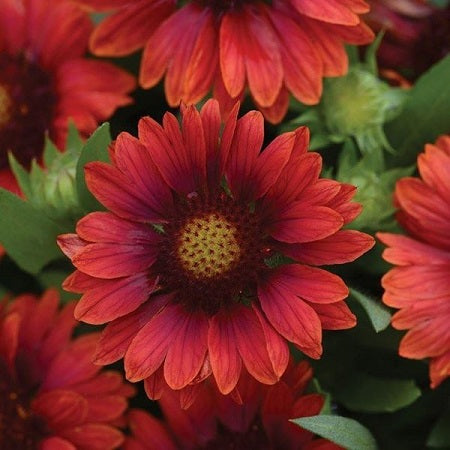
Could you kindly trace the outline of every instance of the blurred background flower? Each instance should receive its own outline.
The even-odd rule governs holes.
[[[123,434],[117,427],[124,424],[123,416],[128,406],[127,398],[133,395],[135,389],[124,383],[120,373],[112,371],[100,372],[100,367],[90,362],[99,336],[92,333],[76,338],[71,338],[76,322],[73,316],[74,302],[59,310],[59,297],[55,290],[48,290],[40,299],[30,294],[24,294],[12,300],[3,300],[0,305],[0,448],[5,450],[42,448],[48,450],[72,450],[76,448],[95,449],[116,449],[123,443]]]

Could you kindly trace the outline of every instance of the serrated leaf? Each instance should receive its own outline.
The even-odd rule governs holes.
[[[92,135],[87,141],[81,152],[81,154],[77,164],[76,177],[77,194],[81,205],[86,211],[102,210],[104,208],[89,191],[85,182],[84,167],[88,162],[97,161],[109,162],[108,147],[111,141],[109,123],[103,123]]]
[[[41,211],[36,210],[30,203],[24,201],[7,190],[0,189],[0,241],[5,248],[9,256],[24,270],[35,275],[49,262],[62,256],[60,249],[56,246],[56,236],[66,231],[54,222],[43,215]]]
[[[427,446],[434,448],[446,448],[450,447],[450,409],[448,409],[439,419],[434,426],[427,440]]]
[[[352,372],[346,379],[335,393],[335,398],[339,400],[346,408],[353,411],[373,413],[392,412],[396,411],[409,405],[420,397],[421,392],[413,380],[403,380],[384,378],[378,378],[364,373]]]
[[[350,292],[351,296],[359,302],[366,312],[374,328],[377,333],[385,329],[390,325],[391,315],[388,309],[379,301],[377,301],[351,287]]]
[[[303,428],[312,432],[341,446],[349,450],[376,450],[377,446],[376,442],[369,430],[358,422],[352,419],[344,417],[331,415],[318,415],[320,416],[307,417],[291,420],[295,423]]]
[[[396,119],[386,125],[386,133],[391,144],[397,151],[397,156],[393,157],[390,162],[391,166],[407,165],[415,162],[418,153],[422,151],[425,144],[434,142],[440,134],[448,133],[450,129],[450,116],[449,112],[450,96],[450,56],[447,56],[419,78],[411,92],[402,112]]]

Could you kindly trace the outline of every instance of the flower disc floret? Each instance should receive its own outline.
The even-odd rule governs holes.
[[[350,202],[356,188],[330,180],[320,180],[321,160],[318,154],[307,152],[308,133],[305,128],[281,135],[262,151],[264,122],[261,113],[254,111],[237,120],[238,106],[222,128],[218,102],[210,100],[198,111],[192,106],[182,108],[182,127],[171,113],[166,114],[161,125],[147,117],[139,122],[139,140],[124,132],[116,139],[111,164],[95,162],[86,166],[86,181],[91,191],[110,211],[92,213],[80,220],[74,234],[59,236],[59,245],[78,269],[63,283],[66,289],[84,294],[75,311],[77,319],[96,324],[110,322],[104,330],[96,358],[98,363],[105,364],[124,357],[127,379],[135,381],[163,376],[173,390],[199,383],[213,373],[221,392],[227,393],[234,389],[243,366],[260,382],[273,385],[282,375],[288,362],[288,341],[313,358],[320,358],[322,329],[348,328],[355,324],[355,318],[343,301],[349,290],[338,276],[312,266],[353,260],[373,245],[373,239],[363,233],[340,229],[360,213],[360,205]]]

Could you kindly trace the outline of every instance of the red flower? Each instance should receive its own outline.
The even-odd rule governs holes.
[[[393,69],[409,69],[409,76],[414,79],[450,52],[450,40],[448,23],[450,19],[450,6],[443,10],[435,7],[428,0],[368,0],[371,6],[370,12],[365,18],[371,27],[376,31],[385,30],[386,34],[377,53],[377,57],[382,67]]]
[[[84,58],[92,26],[89,16],[73,3],[65,1],[41,0],[1,0],[0,5],[0,186],[14,191],[17,186],[14,179],[9,174],[7,154],[10,150],[23,165],[28,166],[33,158],[39,159],[42,153],[46,132],[61,150],[65,143],[69,117],[73,120],[81,132],[86,135],[93,131],[99,122],[108,118],[116,108],[130,103],[131,99],[127,94],[136,86],[133,77],[108,63]]]
[[[318,394],[303,394],[312,377],[312,369],[305,361],[296,366],[292,365],[279,383],[269,387],[259,384],[245,372],[241,375],[237,390],[239,398],[224,396],[211,386],[205,386],[193,405],[184,410],[180,408],[178,393],[169,390],[160,402],[167,423],[162,423],[141,410],[131,410],[129,416],[132,437],[126,439],[124,450],[168,450],[201,448],[206,449],[232,449],[299,450],[336,450],[342,448],[327,440],[314,438],[313,434],[292,423],[288,419],[318,415],[324,405],[324,398]]]
[[[78,269],[63,284],[68,291],[84,293],[75,311],[76,318],[92,324],[111,322],[104,331],[96,357],[98,363],[106,364],[124,357],[127,377],[130,381],[151,380],[158,368],[164,366],[164,376],[171,389],[180,389],[213,373],[222,392],[229,393],[236,385],[243,365],[259,382],[273,384],[284,374],[289,354],[286,339],[308,355],[317,359],[322,354],[321,330],[353,327],[356,320],[344,302],[349,290],[338,276],[311,266],[352,261],[373,246],[373,238],[360,232],[340,229],[360,212],[360,205],[350,202],[356,188],[332,180],[320,179],[321,159],[317,153],[307,153],[308,131],[304,128],[279,136],[260,154],[263,138],[263,116],[255,110],[236,121],[237,106],[219,135],[221,126],[218,102],[210,99],[199,113],[193,106],[183,109],[182,130],[173,114],[164,115],[163,127],[147,116],[139,122],[139,140],[124,132],[117,139],[111,164],[97,162],[86,165],[86,180],[91,191],[111,212],[94,212],[79,220],[75,234],[60,235],[59,244]],[[287,263],[285,255],[298,262]]]
[[[392,324],[395,328],[409,330],[400,343],[399,354],[404,357],[416,359],[431,358],[430,367],[431,386],[434,388],[450,375],[450,253],[450,210],[449,206],[450,192],[450,136],[442,136],[434,145],[428,144],[425,148],[425,153],[418,156],[418,167],[422,179],[409,177],[401,179],[396,185],[395,200],[399,209],[397,219],[411,237],[387,233],[378,233],[377,237],[389,247],[382,253],[385,260],[398,266],[392,269],[383,277],[382,282],[385,292],[383,300],[387,305],[401,309],[392,317]]]
[[[269,4],[261,0],[249,2],[242,0],[189,1],[178,10],[174,0],[76,0],[94,9],[114,10],[113,14],[100,23],[90,41],[92,51],[98,55],[117,56],[128,54],[144,46],[140,75],[140,85],[145,88],[155,86],[165,74],[165,90],[169,105],[176,106],[182,102],[197,103],[214,87],[214,96],[221,101],[221,107],[226,110],[236,102],[231,100],[242,96],[247,86],[255,102],[270,122],[281,122],[288,108],[288,91],[305,104],[318,104],[321,94],[323,76],[341,76],[347,71],[347,58],[343,43],[368,44],[373,38],[373,32],[360,20],[359,14],[369,11],[365,0],[275,0]]]
[[[120,374],[112,371],[99,373],[99,367],[90,362],[98,339],[98,334],[87,334],[75,339],[70,338],[76,322],[73,318],[74,304],[69,304],[58,313],[59,296],[56,291],[48,290],[40,301],[32,295],[23,295],[8,303],[2,302],[0,308],[0,449],[5,450],[22,449],[65,450],[84,449],[88,450],[117,448],[123,441],[123,435],[114,425],[123,421],[123,414],[127,406],[127,398],[134,392],[131,387],[124,384]]]

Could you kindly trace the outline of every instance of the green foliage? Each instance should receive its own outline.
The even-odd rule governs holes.
[[[397,152],[388,162],[390,166],[408,165],[414,163],[418,153],[422,151],[425,144],[434,142],[439,135],[450,132],[450,115],[449,111],[450,99],[450,54],[420,77],[412,89],[409,97],[404,106],[403,112],[386,127],[386,133],[390,142]]]
[[[86,143],[82,150],[76,166],[76,185],[80,206],[86,211],[101,210],[105,208],[98,202],[90,192],[87,187],[84,176],[84,167],[88,162],[97,161],[109,162],[108,146],[111,143],[110,128],[108,123],[103,123],[92,135]]]
[[[428,446],[434,448],[450,448],[450,406],[442,415],[436,423],[433,428],[428,438],[427,443]]]
[[[84,166],[87,162],[97,160],[108,161],[107,147],[111,141],[108,124],[103,124],[84,145],[73,125],[69,129],[66,152],[60,152],[48,138],[43,155],[44,168],[34,160],[29,173],[10,155],[10,164],[25,198],[21,199],[8,191],[0,190],[0,241],[6,249],[10,257],[26,272],[37,274],[49,263],[63,256],[56,244],[56,237],[61,234],[73,231],[76,221],[87,212],[103,208],[88,191],[84,179]],[[44,274],[42,280],[44,287],[49,284],[46,280],[51,279],[57,281],[55,277],[48,278],[49,274]]]
[[[329,415],[318,415],[320,416],[306,417],[292,420],[297,425],[350,450],[377,450],[376,442],[369,430],[356,421],[352,419],[344,417]]]
[[[53,220],[44,215],[29,202],[23,200],[6,190],[0,188],[0,205],[2,213],[0,216],[0,241],[7,251],[9,255],[23,270],[35,274],[39,272],[46,264],[62,255],[56,244],[56,236],[66,231]]]
[[[391,316],[388,309],[379,301],[377,301],[353,288],[350,291],[350,295],[357,300],[364,309],[368,316],[372,324],[374,329],[377,333],[385,329],[389,326],[390,322]]]
[[[393,412],[405,407],[412,403],[420,397],[421,393],[413,380],[404,380],[375,377],[361,372],[353,371],[342,382],[335,394],[335,398],[339,401],[347,408],[353,411],[366,412],[374,413]]]

